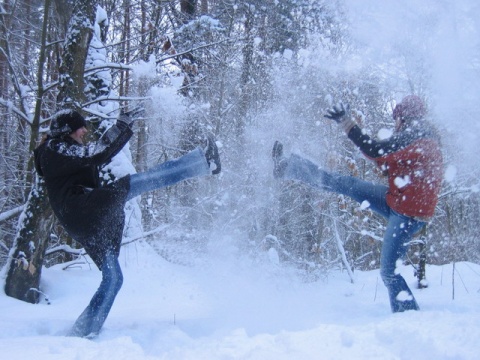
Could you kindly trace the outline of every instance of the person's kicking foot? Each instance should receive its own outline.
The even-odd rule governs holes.
[[[220,158],[217,145],[213,136],[208,136],[206,140],[206,146],[204,149],[206,159],[211,171],[213,175],[219,174],[221,171],[221,165]]]

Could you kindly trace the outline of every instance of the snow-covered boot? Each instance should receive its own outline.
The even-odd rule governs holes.
[[[206,159],[209,166],[211,170],[213,175],[219,174],[221,171],[221,165],[220,158],[217,145],[213,136],[208,136],[206,140],[206,145],[204,149]]]
[[[274,167],[273,174],[275,178],[281,178],[284,176],[285,170],[288,164],[286,159],[283,154],[283,144],[278,141],[275,141],[272,151],[272,158],[274,162]]]

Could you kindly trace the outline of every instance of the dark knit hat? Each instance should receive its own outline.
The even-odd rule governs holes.
[[[398,116],[403,122],[413,120],[417,120],[422,118],[426,116],[427,111],[423,101],[419,97],[415,95],[409,95],[402,99],[401,103],[397,104],[393,112],[393,117],[395,120]]]
[[[70,111],[66,112],[60,113],[57,117],[52,120],[50,127],[50,135],[53,137],[57,137],[69,134],[77,130],[82,127],[86,127],[87,125],[86,121],[82,115],[76,111]]]

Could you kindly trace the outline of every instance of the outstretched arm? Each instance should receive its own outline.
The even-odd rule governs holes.
[[[379,141],[372,138],[361,129],[351,117],[346,114],[346,110],[342,103],[342,105],[333,107],[333,109],[328,111],[325,117],[335,121],[345,132],[350,140],[352,140],[357,147],[368,157],[373,158],[378,158],[390,153],[394,152],[408,145],[411,140],[408,136],[402,135],[395,135],[387,140]]]
[[[85,166],[95,165],[100,166],[108,162],[117,154],[118,154],[131,137],[133,133],[131,129],[127,128],[118,133],[116,137],[112,138],[109,143],[103,143],[100,147],[95,144],[91,146],[87,146],[79,144],[69,144],[62,140],[58,139],[53,139],[48,142],[48,148],[58,159],[62,165],[62,169],[57,169],[67,173],[73,169]]]
[[[393,152],[397,151],[401,148],[407,145],[406,139],[402,140],[402,138],[398,136],[393,136],[387,140],[381,141],[376,140],[372,138],[362,130],[357,124],[352,126],[347,134],[348,138],[353,141],[356,146],[368,157],[373,158],[378,158]]]

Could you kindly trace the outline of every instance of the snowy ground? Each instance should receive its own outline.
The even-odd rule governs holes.
[[[121,255],[125,281],[102,333],[95,341],[63,336],[86,305],[100,282],[100,273],[95,269],[79,269],[64,271],[58,268],[45,269],[43,276],[43,285],[50,298],[51,304],[30,305],[0,294],[0,354],[3,359],[176,359],[275,359],[437,359],[480,359],[480,265],[468,263],[456,263],[454,300],[452,300],[452,265],[428,268],[429,289],[414,290],[422,311],[390,314],[386,290],[380,280],[378,271],[355,273],[355,283],[351,284],[346,273],[334,273],[315,282],[304,282],[293,271],[275,265],[267,257],[254,262],[221,245],[211,248],[208,256],[189,266],[168,263],[146,245],[136,243],[123,250]],[[401,270],[412,286],[415,282],[411,266]]]

